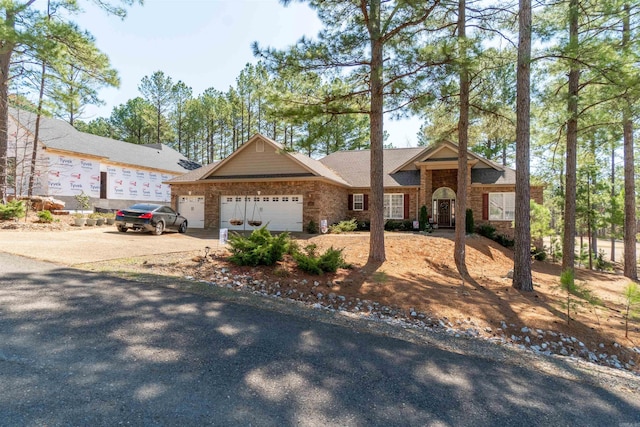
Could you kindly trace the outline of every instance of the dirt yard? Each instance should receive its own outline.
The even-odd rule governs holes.
[[[193,278],[197,280],[219,281],[221,274],[230,277],[250,277],[252,282],[275,284],[280,295],[309,302],[327,301],[333,295],[337,305],[342,301],[365,301],[364,305],[377,303],[389,315],[405,319],[441,322],[460,331],[472,326],[485,338],[520,344],[526,335],[527,345],[539,345],[561,339],[552,337],[574,337],[577,341],[565,344],[569,354],[579,354],[581,345],[598,355],[615,355],[623,364],[632,361],[626,368],[638,372],[640,356],[633,348],[640,349],[640,322],[634,320],[629,323],[629,337],[625,338],[623,290],[629,281],[619,274],[578,270],[577,282],[592,293],[599,301],[597,305],[573,296],[570,303],[571,320],[567,323],[567,295],[559,286],[560,266],[547,262],[533,262],[534,291],[530,293],[515,291],[506,275],[513,268],[512,251],[482,237],[473,235],[467,237],[466,263],[473,281],[462,285],[453,262],[453,233],[438,232],[431,235],[389,233],[385,234],[387,262],[377,265],[367,264],[369,245],[368,233],[356,233],[296,237],[301,248],[313,243],[322,251],[332,246],[343,249],[345,259],[352,267],[333,274],[315,276],[301,273],[289,257],[272,267],[238,267],[228,262],[226,248],[212,248],[208,253],[204,250],[131,258],[125,258],[84,265],[87,269],[150,273]],[[65,224],[53,228],[52,232],[64,232],[73,228]],[[538,333],[523,333],[524,326]],[[30,229],[46,226],[31,223]]]

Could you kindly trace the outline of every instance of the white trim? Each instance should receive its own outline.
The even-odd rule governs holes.
[[[383,213],[385,219],[396,219],[400,220],[404,219],[404,200],[405,196],[404,193],[385,193],[383,198],[384,202]],[[394,210],[397,213],[394,216]],[[399,216],[397,214],[399,208]],[[398,200],[400,201],[398,204]]]
[[[488,215],[490,221],[513,221],[515,218],[515,192],[495,192],[493,193],[488,193]],[[511,197],[504,197],[509,196]]]
[[[362,193],[358,193],[353,195],[352,211],[364,211],[364,194]],[[355,204],[359,204],[360,206],[358,209]],[[357,196],[360,200],[356,200]]]

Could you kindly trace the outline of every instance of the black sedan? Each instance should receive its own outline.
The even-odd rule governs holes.
[[[181,233],[186,233],[188,224],[187,219],[169,207],[156,204],[143,203],[133,205],[123,210],[116,211],[116,226],[119,232],[125,232],[130,229],[151,232],[156,235],[161,235],[165,229],[174,229]]]

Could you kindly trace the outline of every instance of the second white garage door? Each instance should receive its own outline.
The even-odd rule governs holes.
[[[221,200],[221,221],[220,228],[227,228],[231,230],[251,230],[266,225],[269,231],[284,231],[301,232],[303,228],[303,199],[302,195],[254,196],[232,195],[222,195]]]
[[[193,196],[183,195],[179,197],[178,210],[180,214],[187,218],[189,228],[204,228],[204,217],[205,213],[204,209],[205,201],[205,196]]]

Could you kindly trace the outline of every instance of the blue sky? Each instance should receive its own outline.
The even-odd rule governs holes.
[[[94,35],[98,47],[109,56],[112,65],[119,73],[121,84],[119,89],[103,89],[99,95],[107,104],[101,107],[86,107],[84,120],[90,120],[99,116],[108,117],[114,107],[140,95],[137,88],[144,76],[149,76],[156,71],[162,71],[176,82],[180,80],[192,88],[195,97],[210,87],[224,92],[230,87],[246,64],[258,62],[251,52],[251,43],[257,41],[264,46],[284,48],[294,43],[303,36],[314,37],[322,26],[316,15],[307,5],[294,2],[285,7],[275,0],[146,0],[144,6],[137,5],[129,8],[127,18],[120,20],[84,3],[86,12],[74,18],[79,25]],[[421,123],[415,119],[399,121],[385,120],[385,128],[390,135],[389,141],[396,147],[416,146],[416,134]]]

